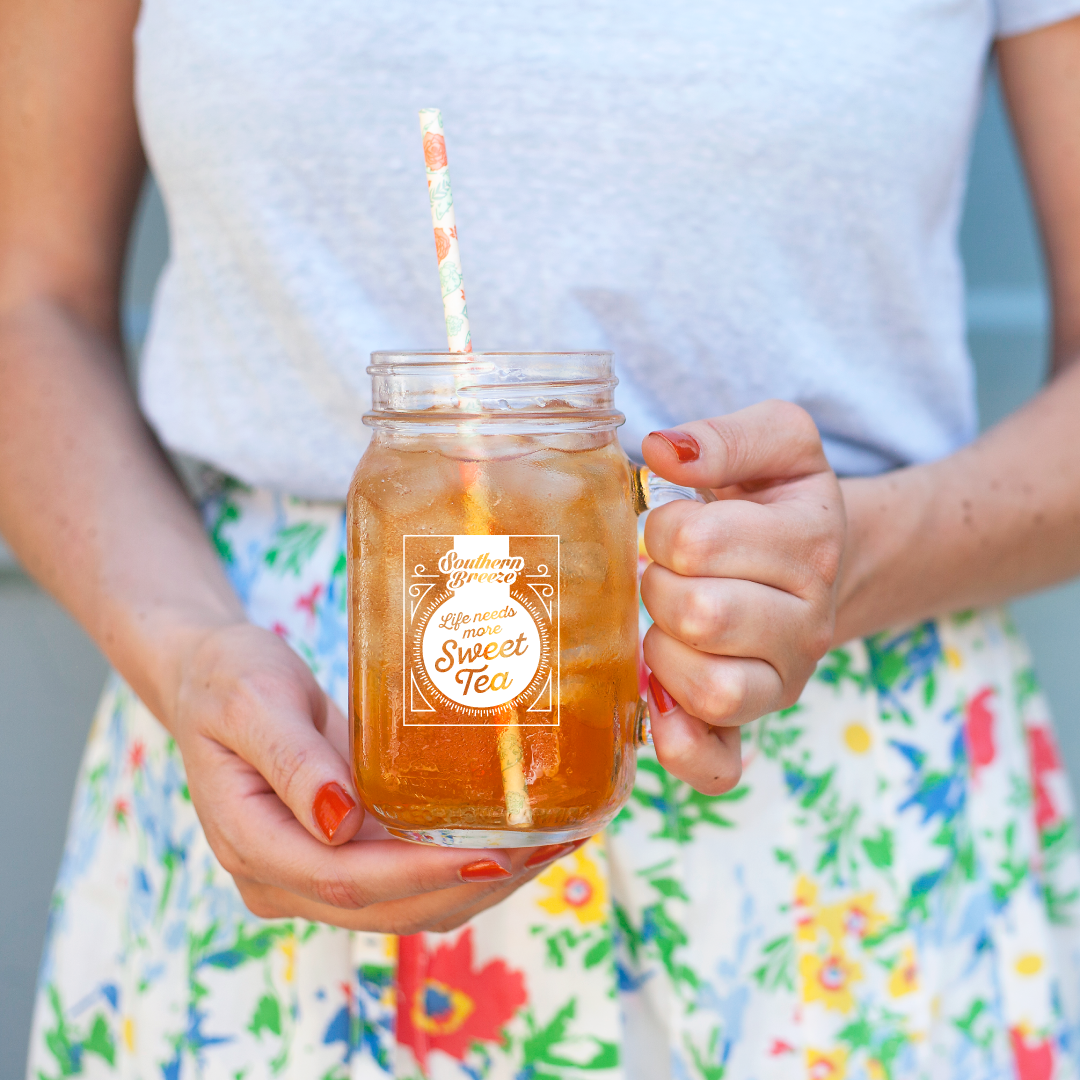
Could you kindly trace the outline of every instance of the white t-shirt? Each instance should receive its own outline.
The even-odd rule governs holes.
[[[863,474],[943,456],[972,438],[976,424],[972,372],[964,337],[962,272],[956,242],[970,144],[991,40],[1080,13],[1080,0],[678,0],[584,0],[358,3],[344,0],[144,0],[137,35],[137,99],[144,140],[169,213],[172,252],[158,289],[142,368],[141,403],[164,443],[252,483],[311,497],[341,498],[366,441],[367,359],[372,349],[446,347],[417,115],[422,105],[442,108],[475,349],[614,349],[626,447],[634,453],[647,431],[779,396],[807,407],[819,425],[832,463],[840,473]]]

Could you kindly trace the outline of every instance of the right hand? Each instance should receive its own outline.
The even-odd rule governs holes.
[[[262,918],[300,917],[350,929],[402,934],[451,929],[510,894],[569,848],[498,850],[452,849],[408,843],[388,837],[374,821],[367,822],[350,776],[346,719],[320,688],[303,660],[273,633],[245,623],[216,628],[200,636],[184,655],[170,729],[184,759],[191,798],[214,855],[235,881],[247,908]]]

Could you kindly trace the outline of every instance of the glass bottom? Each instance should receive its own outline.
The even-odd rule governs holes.
[[[603,829],[605,825],[578,826],[544,831],[531,831],[488,829],[407,829],[384,824],[388,833],[396,838],[417,843],[447,847],[470,848],[494,848],[533,847],[564,843],[590,837]]]

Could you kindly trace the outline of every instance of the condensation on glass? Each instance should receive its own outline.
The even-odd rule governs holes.
[[[590,836],[609,823],[629,795],[635,772],[635,746],[643,720],[637,657],[637,513],[645,506],[640,476],[621,448],[614,431],[624,418],[614,407],[610,352],[457,355],[380,352],[372,355],[373,409],[364,419],[374,436],[353,477],[348,500],[350,715],[354,774],[368,810],[396,836],[429,843],[475,847],[548,844]]]

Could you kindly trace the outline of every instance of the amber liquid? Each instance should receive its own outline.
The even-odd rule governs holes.
[[[639,709],[637,669],[636,527],[631,466],[612,433],[546,439],[489,435],[483,440],[485,459],[475,460],[477,441],[445,436],[407,442],[374,440],[358,467],[348,500],[350,655],[350,709],[355,777],[368,809],[396,834],[435,842],[469,844],[469,832],[489,843],[535,843],[592,834],[610,821],[630,793],[635,769],[634,739]],[[403,668],[403,536],[421,534],[437,536],[478,533],[535,536],[558,535],[558,723],[534,726],[526,714],[512,711],[473,726],[454,726],[460,718],[437,710],[428,727],[407,726]],[[526,815],[509,812],[506,746],[518,752],[517,781],[527,800]]]

